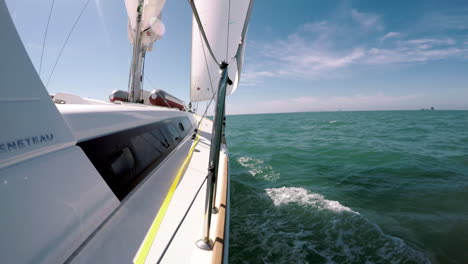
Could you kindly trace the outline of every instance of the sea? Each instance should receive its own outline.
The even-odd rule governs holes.
[[[318,112],[227,116],[226,132],[230,158],[231,192],[229,263],[468,263],[468,111],[437,111],[400,111]]]

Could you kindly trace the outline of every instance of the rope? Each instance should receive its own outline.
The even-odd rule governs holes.
[[[53,75],[55,69],[61,56],[63,51],[77,24],[79,20],[84,12],[90,1],[91,0],[87,0],[75,22],[70,31],[64,43],[56,60],[51,73],[46,84],[46,87],[48,87],[48,85]]]
[[[55,0],[52,0],[52,4],[51,5],[47,22],[46,29],[44,35],[41,54],[40,60],[39,71],[39,77],[41,73],[41,72],[43,57],[45,46],[46,39],[48,31],[50,21],[54,5]]]

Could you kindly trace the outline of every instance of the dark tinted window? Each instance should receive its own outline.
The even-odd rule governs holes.
[[[179,123],[178,121],[174,121],[167,125],[167,129],[168,129],[172,137],[175,142],[179,142],[182,139],[183,133],[180,129],[177,124]]]
[[[119,199],[121,200],[142,180],[173,150],[192,129],[191,122],[185,117],[181,118],[175,118],[152,124],[128,130],[78,143],[109,186]],[[185,124],[183,131],[178,125],[187,123],[191,126],[186,127]]]
[[[184,129],[189,129],[189,131],[192,127],[192,124],[188,118],[185,118],[181,120],[182,126],[183,124]]]

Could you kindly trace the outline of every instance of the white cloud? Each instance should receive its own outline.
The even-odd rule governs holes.
[[[415,46],[417,47],[406,46],[394,48],[383,49],[377,48],[373,48],[367,51],[367,55],[365,59],[360,63],[365,64],[381,64],[379,65],[387,64],[400,63],[423,62],[447,59],[448,58],[454,58],[460,55],[465,57],[468,53],[468,49],[458,48],[449,48],[431,49],[424,46]]]
[[[450,38],[425,38],[405,40],[399,40],[383,45],[376,41],[374,45],[362,46],[358,44],[345,48],[336,48],[335,43],[323,40],[323,36],[319,34],[315,39],[309,39],[304,35],[293,33],[285,40],[279,40],[261,45],[261,59],[256,60],[256,65],[245,73],[244,85],[251,86],[261,83],[264,77],[275,77],[305,79],[316,79],[340,76],[340,71],[351,70],[354,66],[381,65],[400,63],[414,63],[448,59],[453,58],[466,58],[468,54],[468,47],[460,45],[456,46],[456,41]],[[311,27],[326,25],[322,23]],[[306,28],[311,29],[310,23]]]
[[[388,32],[388,33],[384,35],[384,36],[380,38],[380,41],[383,41],[387,39],[400,37],[404,35],[403,34],[398,32]]]
[[[285,40],[278,40],[271,43],[266,43],[262,45],[258,45],[259,53],[262,58],[256,61],[254,65],[250,65],[250,69],[246,71],[245,75],[249,85],[253,83],[259,83],[259,79],[266,77],[287,77],[312,79],[322,77],[324,73],[349,66],[364,56],[366,51],[363,48],[357,47],[339,52],[332,50],[324,43],[323,39],[326,36],[318,35],[314,40],[309,40],[297,33],[291,35]]]
[[[457,58],[462,59],[468,58],[468,48],[452,38],[444,37],[429,37],[409,38],[406,33],[391,31],[382,36],[376,32],[372,33],[368,29],[381,27],[379,15],[363,13],[353,9],[349,12],[354,19],[360,21],[359,26],[345,25],[340,24],[342,19],[335,21],[324,21],[312,22],[301,25],[298,30],[292,33],[284,39],[273,41],[255,43],[254,47],[256,58],[247,70],[246,77],[247,82],[242,85],[251,86],[261,83],[263,78],[327,79],[340,77],[351,73],[356,66],[383,65],[401,63],[414,63]]]
[[[363,28],[367,31],[374,30],[382,30],[383,28],[381,21],[380,16],[372,13],[368,13],[360,12],[356,9],[352,9],[351,12],[351,17]]]
[[[255,86],[260,83],[262,83],[264,78],[271,77],[275,76],[275,73],[267,71],[249,71],[251,72],[246,72],[241,75],[241,85],[244,86]]]
[[[424,38],[420,39],[413,39],[406,41],[410,44],[417,44],[415,45],[423,44],[442,45],[452,45],[456,43],[456,41],[451,38],[442,39],[430,38]]]

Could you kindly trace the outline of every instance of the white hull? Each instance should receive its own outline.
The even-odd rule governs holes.
[[[77,141],[77,145],[44,154],[0,169],[0,176],[4,181],[0,195],[3,202],[1,210],[10,217],[3,217],[1,227],[3,236],[2,261],[21,263],[57,263],[61,262],[80,263],[155,263],[159,260],[163,263],[212,263],[216,254],[217,261],[213,263],[222,263],[223,254],[226,249],[228,226],[220,231],[217,226],[224,226],[226,214],[214,214],[212,218],[211,238],[216,242],[216,250],[206,251],[200,249],[194,244],[202,237],[207,169],[210,148],[212,121],[203,119],[196,139],[192,139],[192,132],[188,133],[182,141],[124,197],[116,196],[115,189],[110,189],[100,174],[87,157],[88,153],[83,144],[111,136],[115,134],[161,122],[174,116],[187,115],[188,113],[176,111],[153,111],[147,107],[119,105],[113,106],[60,105],[59,109]],[[224,144],[220,156],[219,181],[217,185],[216,207],[225,210],[228,201],[219,199],[227,195],[227,152]],[[141,117],[126,123],[121,116],[137,114]],[[109,111],[104,109],[120,107],[120,111]],[[17,235],[26,228],[29,232],[24,235]],[[15,201],[10,208],[5,201]],[[120,124],[115,124],[114,120],[120,120]],[[14,179],[24,179],[19,183]]]
[[[2,126],[0,137],[0,231],[0,263],[132,263],[153,263],[160,255],[161,249],[172,235],[207,173],[211,128],[211,121],[204,119],[200,136],[200,141],[191,153],[193,141],[191,136],[198,120],[190,113],[150,106],[100,103],[83,99],[87,104],[74,104],[54,105],[26,53],[9,15],[5,3],[0,0],[0,30],[6,37],[0,50],[1,63],[0,78],[2,93],[0,100],[0,122]],[[203,251],[193,246],[201,236],[203,217],[203,203],[206,194],[203,186],[192,207],[164,256],[162,263],[210,263],[218,251]],[[155,234],[143,262],[138,261],[138,253],[149,231]],[[160,225],[156,232],[151,228],[162,208],[166,208]],[[181,171],[181,178],[169,199],[169,190]],[[227,191],[226,185],[220,183],[218,195]],[[217,219],[212,220],[212,232],[216,232]],[[220,156],[223,162],[226,154],[224,147]],[[187,169],[182,169],[186,160]]]
[[[204,251],[195,246],[196,241],[202,237],[202,231],[204,216],[204,207],[206,192],[206,181],[211,135],[212,124],[210,120],[204,119],[200,128],[199,137],[194,141],[188,136],[180,145],[157,169],[154,174],[148,177],[136,190],[123,200],[120,206],[103,226],[76,252],[74,257],[69,260],[73,263],[90,263],[94,262],[107,263],[155,263],[159,260],[163,263],[213,263],[213,251]],[[223,176],[226,172],[227,158],[226,148],[224,145],[220,157],[221,164],[216,204],[218,209],[222,195],[227,193],[227,177]],[[218,229],[218,214],[214,214],[212,220],[211,239],[216,240]],[[222,263],[222,252],[221,257],[217,256],[218,260],[214,263]],[[173,183],[177,186],[174,190],[170,190]],[[224,241],[227,250],[227,236]],[[224,250],[217,248],[218,254]],[[225,219],[221,219],[220,223],[224,223]],[[164,182],[160,181],[164,177]]]

